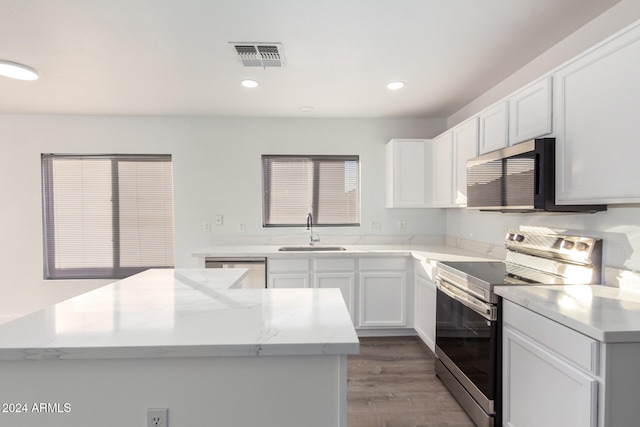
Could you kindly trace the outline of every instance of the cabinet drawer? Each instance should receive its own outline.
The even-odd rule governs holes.
[[[355,258],[316,258],[315,261],[315,271],[355,271]]]
[[[361,258],[359,262],[360,262],[360,270],[406,270],[406,266],[407,262],[405,257],[396,257],[394,258]]]
[[[310,260],[306,258],[286,258],[288,259],[268,258],[268,270],[270,273],[287,272],[308,272],[310,265]]]
[[[503,309],[503,316],[504,324],[510,326],[538,342],[565,359],[597,376],[599,342],[558,323],[511,302],[504,300]]]

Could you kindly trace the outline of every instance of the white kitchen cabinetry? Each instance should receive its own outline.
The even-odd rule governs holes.
[[[557,149],[556,197],[559,204],[590,203],[640,203],[640,169],[637,162],[640,157],[640,145],[637,141],[640,130],[638,115],[640,104],[640,25],[636,24],[593,48],[554,73],[554,121]]]
[[[431,181],[426,177],[431,171],[427,162],[431,160],[429,152],[430,148],[429,140],[417,139],[395,139],[386,144],[386,190],[385,205],[389,208],[408,208],[425,207],[428,203],[429,193],[426,184]]]
[[[597,427],[596,413],[597,405],[597,379],[585,373],[566,362],[544,347],[505,325],[503,335],[504,363],[504,400],[505,404],[503,417],[504,425],[518,427],[560,426],[565,427]]]
[[[267,288],[308,288],[310,283],[310,259],[304,258],[289,258],[285,259],[273,258],[269,258],[267,265],[268,267],[268,273]]]
[[[637,362],[640,358],[640,342],[600,342],[505,299],[503,305],[503,425],[509,427],[564,427],[568,426],[585,427],[622,427],[637,425],[638,397],[640,378]]]
[[[433,169],[432,182],[433,196],[431,205],[435,207],[449,207],[453,206],[453,178],[454,174],[453,167],[453,132],[447,132],[437,137],[432,140],[433,152],[433,158],[432,171]]]
[[[433,280],[435,271],[432,265],[424,261],[415,261],[414,284],[414,328],[422,340],[431,350],[435,352],[435,332],[436,310],[436,286]]]
[[[392,329],[408,329],[413,327],[414,320],[412,276],[408,278],[408,256],[382,257],[368,257],[356,258],[348,256],[335,256],[324,254],[307,258],[288,258],[268,257],[268,288],[339,288],[355,326],[360,329],[369,329],[369,333],[385,335],[377,330]],[[406,301],[412,301],[410,307]]]
[[[358,327],[403,327],[407,326],[406,299],[406,291],[407,285],[406,272],[407,260],[404,256],[396,258],[360,258],[358,317]]]
[[[467,173],[466,164],[468,160],[478,155],[478,136],[479,132],[478,125],[478,118],[474,117],[452,129],[453,145],[453,161],[452,166],[454,173],[453,196],[453,203],[457,206],[466,207],[467,203]]]
[[[508,145],[508,101],[501,101],[484,110],[478,114],[479,122],[479,154],[483,154],[509,146]]]
[[[551,77],[548,76],[530,84],[509,97],[509,146],[535,138],[550,134],[552,131],[552,88]]]
[[[341,290],[344,300],[353,321],[355,325],[355,309],[354,305],[356,288],[356,260],[353,258],[318,258],[314,260],[315,265],[314,272],[314,287],[319,288],[337,288]]]

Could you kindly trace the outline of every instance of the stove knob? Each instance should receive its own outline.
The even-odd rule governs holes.
[[[516,234],[514,237],[514,240],[517,242],[521,243],[525,240],[525,236],[520,234]]]
[[[581,242],[577,242],[575,245],[575,249],[578,251],[583,252],[587,250],[588,250],[589,246],[587,243]]]
[[[512,233],[508,233],[505,238],[505,239],[509,241],[513,241],[515,237],[516,236]]]
[[[562,247],[565,249],[570,250],[574,248],[575,242],[573,241],[568,240],[564,240]]]

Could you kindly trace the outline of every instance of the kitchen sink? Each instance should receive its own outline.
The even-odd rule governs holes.
[[[339,246],[284,246],[279,248],[279,251],[293,251],[291,252],[300,251],[304,251],[308,252],[315,251],[342,251],[347,250],[343,247]]]

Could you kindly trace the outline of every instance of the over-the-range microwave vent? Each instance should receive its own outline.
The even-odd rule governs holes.
[[[282,45],[278,43],[230,42],[234,47],[241,62],[245,67],[280,67],[284,66],[284,58],[282,52]]]

